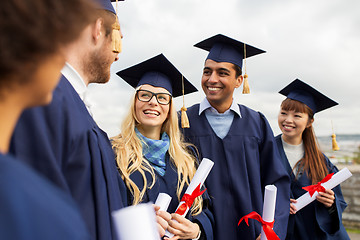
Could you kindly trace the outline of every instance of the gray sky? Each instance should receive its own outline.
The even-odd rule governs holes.
[[[203,64],[208,52],[192,47],[195,43],[219,33],[223,34],[264,50],[268,53],[247,59],[247,72],[251,91],[250,95],[241,95],[242,88],[235,91],[233,100],[265,114],[275,134],[281,133],[276,123],[280,104],[284,97],[276,93],[296,78],[300,78],[340,104],[315,115],[315,131],[318,136],[327,136],[331,134],[331,120],[337,134],[360,134],[360,102],[359,98],[360,86],[360,58],[360,1],[356,0],[246,0],[224,0],[220,1],[210,0],[183,0],[179,1],[167,0],[126,0],[118,3],[118,13],[123,35],[123,51],[119,56],[119,62],[113,63],[111,81],[104,85],[91,84],[90,89],[90,96],[93,102],[93,109],[95,120],[112,137],[120,132],[119,126],[129,107],[129,100],[134,90],[114,74],[120,70],[162,53],[198,88],[199,92],[188,95],[185,101],[187,107],[202,100],[204,96],[200,84]],[[182,99],[174,99],[178,110],[181,106]]]

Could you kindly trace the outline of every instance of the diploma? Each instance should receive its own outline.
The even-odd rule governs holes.
[[[269,185],[265,186],[264,202],[263,205],[263,212],[262,217],[263,221],[268,223],[271,224],[274,222],[274,218],[276,202],[277,189],[275,185]],[[267,240],[267,238],[263,227],[261,230],[261,240]]]
[[[266,187],[265,185],[265,190],[263,208],[263,213],[262,217],[256,212],[254,211],[242,217],[238,223],[239,226],[243,219],[248,226],[249,226],[248,220],[253,219],[261,223],[262,226],[261,231],[261,240],[280,240],[280,239],[273,230],[274,218],[276,202],[276,198],[277,190],[276,186],[272,185],[267,185]]]
[[[201,195],[205,190],[204,191],[200,191],[201,186],[202,186],[211,170],[214,164],[215,163],[206,158],[203,158],[195,174],[188,187],[177,208],[175,213],[176,213],[184,217],[188,212],[195,198]],[[166,230],[166,236],[171,238],[174,235]]]
[[[113,219],[115,228],[117,233],[118,239],[125,240],[143,239],[152,240],[159,240],[160,237],[156,223],[156,218],[154,210],[152,204],[146,203],[148,204],[140,204],[133,206],[128,207],[112,212]]]
[[[172,197],[165,193],[159,193],[159,194],[155,202],[155,205],[159,206],[160,208],[159,210],[163,211],[167,211],[169,205],[171,201]]]
[[[307,192],[297,199],[297,203],[294,203],[294,205],[298,211],[309,204],[315,200],[317,195],[318,195],[318,189],[321,189],[321,187],[325,189],[331,189],[338,185],[352,176],[351,172],[346,168],[344,168],[335,174],[328,180],[311,186],[315,186],[314,190],[316,191],[314,193],[310,192]]]

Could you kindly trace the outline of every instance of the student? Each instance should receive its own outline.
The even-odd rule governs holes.
[[[110,0],[96,0],[100,7],[94,14],[95,18],[80,34],[79,39],[68,47],[65,57],[66,64],[62,71],[62,77],[54,92],[54,97],[49,106],[30,109],[23,114],[15,130],[11,148],[12,152],[20,159],[38,171],[59,187],[71,195],[79,207],[88,229],[93,239],[116,239],[116,235],[112,226],[111,212],[118,209],[122,208],[126,199],[126,188],[117,170],[112,149],[107,134],[100,129],[90,114],[90,108],[86,98],[86,90],[89,83],[105,83],[109,81],[111,64],[118,59],[118,50],[112,48],[113,33],[122,34],[112,27],[117,23],[115,12]]]
[[[277,188],[277,198],[274,230],[281,239],[285,237],[288,218],[289,190],[289,179],[280,161],[272,131],[264,115],[243,105],[236,104],[233,100],[234,90],[240,86],[243,80],[241,74],[242,61],[244,57],[244,43],[243,43],[220,34],[194,45],[210,52],[209,53],[204,66],[201,84],[206,97],[201,103],[188,108],[187,112],[191,128],[183,128],[186,139],[197,147],[201,156],[211,159],[215,164],[205,183],[213,203],[213,211],[215,219],[215,239],[255,239],[260,235],[261,225],[253,220],[249,221],[250,227],[243,223],[237,226],[238,220],[253,211],[262,214],[264,191],[265,185],[274,184]],[[246,44],[246,58],[265,52]]]
[[[323,179],[330,173],[335,173],[339,171],[319,149],[312,125],[314,121],[314,114],[338,104],[307,84],[298,79],[291,83],[279,92],[287,97],[282,103],[278,118],[278,123],[281,130],[282,134],[276,137],[277,144],[283,164],[287,171],[291,179],[290,213],[287,236],[286,239],[349,239],[349,238],[342,224],[342,213],[347,205],[345,202],[339,185],[332,190],[326,190],[326,192],[320,192],[315,201],[302,209],[298,213],[294,204],[296,199],[307,192],[301,188],[315,184]]]
[[[50,103],[52,96],[52,92],[59,80],[61,68],[65,65],[64,52],[68,45],[76,39],[84,28],[93,20],[94,6],[83,0],[40,0],[36,1],[26,0],[2,0],[0,14],[0,153],[0,239],[32,240],[47,239],[59,240],[68,239],[81,240],[90,238],[82,218],[76,206],[70,197],[24,164],[20,162],[8,153],[11,136],[21,112],[26,108]]]
[[[177,124],[178,120],[173,101],[173,97],[182,96],[182,74],[161,54],[117,73],[121,77],[128,83],[136,89],[129,112],[122,125],[121,134],[113,138],[113,144],[119,169],[128,188],[129,205],[135,205],[141,202],[155,201],[159,193],[164,192],[173,197],[167,212],[174,213],[186,189],[196,170],[197,160],[194,155],[195,149],[182,141],[182,137]],[[188,220],[177,214],[172,214],[172,219],[177,221],[170,221],[168,230],[180,239],[213,239],[212,232],[212,226],[208,215],[207,202],[201,197],[197,197],[194,203]],[[195,87],[184,78],[184,84],[185,94],[197,91]]]

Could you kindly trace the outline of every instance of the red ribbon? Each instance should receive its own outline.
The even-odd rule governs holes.
[[[268,222],[264,221],[260,215],[256,212],[254,211],[250,213],[241,218],[238,224],[239,226],[243,219],[249,227],[248,218],[253,219],[259,221],[262,225],[262,227],[266,236],[268,240],[280,240],[280,239],[274,231],[273,229],[274,221],[272,222]]]
[[[328,174],[324,179],[317,183],[317,184],[304,187],[301,188],[309,192],[309,193],[312,198],[313,194],[317,191],[318,192],[325,192],[326,190],[321,184],[326,182],[331,179],[334,174],[335,173],[330,173],[332,174]]]
[[[185,195],[181,198],[180,202],[184,202],[178,208],[175,213],[180,214],[178,215],[183,215],[186,211],[187,209],[191,207],[193,203],[196,198],[197,197],[202,195],[206,190],[200,191],[200,184],[199,184],[192,193],[191,195],[189,194],[183,194]]]

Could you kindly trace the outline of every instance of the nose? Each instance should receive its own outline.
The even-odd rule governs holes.
[[[216,76],[215,70],[214,73],[213,71],[209,77],[208,82],[211,83],[217,83],[218,81],[217,74]]]
[[[114,62],[118,61],[119,59],[118,52],[115,57]]]
[[[158,103],[155,95],[153,95],[150,100],[149,103],[151,105],[156,105],[154,106],[158,105]]]

